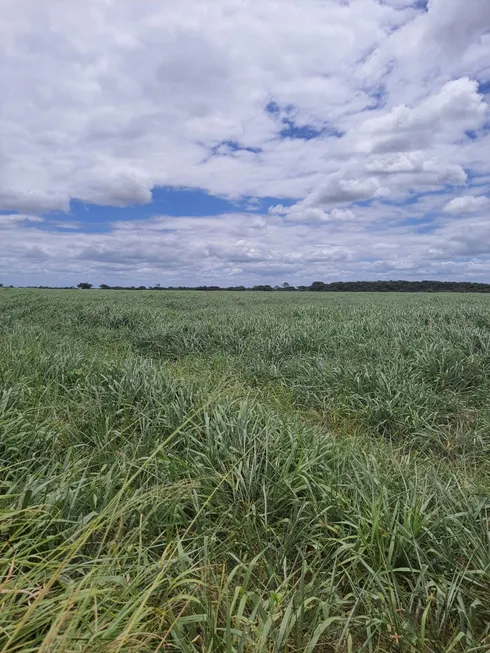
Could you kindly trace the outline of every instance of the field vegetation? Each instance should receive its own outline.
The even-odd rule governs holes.
[[[63,291],[0,289],[0,653],[39,651],[46,653],[179,651],[219,653],[400,651],[411,652],[490,651],[490,297],[485,295],[316,293]]]

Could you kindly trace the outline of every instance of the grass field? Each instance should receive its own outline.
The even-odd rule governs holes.
[[[0,652],[156,652],[407,651],[490,651],[490,297],[473,295],[51,291],[2,289],[0,297]]]

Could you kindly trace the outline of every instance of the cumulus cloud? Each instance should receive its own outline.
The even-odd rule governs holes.
[[[323,206],[343,202],[351,202],[380,196],[389,194],[389,189],[381,186],[380,182],[374,177],[368,177],[364,179],[348,178],[343,178],[341,174],[333,174],[328,177],[326,181],[315,189],[306,200],[307,204]]]
[[[467,178],[467,174],[461,166],[456,164],[446,163],[436,159],[426,158],[423,152],[400,153],[384,155],[378,155],[371,157],[367,160],[365,168],[368,173],[375,173],[381,175],[404,175],[413,174],[409,181],[421,184],[452,184],[457,185],[466,183]]]
[[[414,106],[399,105],[387,113],[368,120],[361,126],[357,148],[361,152],[403,152],[428,148],[436,142],[454,142],[465,130],[479,127],[484,120],[488,107],[479,93],[477,81],[464,78],[448,82],[435,94]]]
[[[344,221],[351,221],[356,219],[354,212],[349,209],[342,209],[334,208],[329,213],[318,207],[308,206],[303,202],[287,207],[280,205],[276,205],[269,208],[269,215],[279,215],[283,216],[285,220],[293,222],[301,222],[306,223],[310,222],[327,223],[332,223]]]
[[[477,212],[483,209],[490,209],[490,199],[485,196],[462,196],[453,199],[444,206],[444,211],[448,213],[460,214]]]
[[[107,205],[124,207],[129,204],[146,204],[152,201],[152,194],[151,189],[153,185],[151,179],[142,170],[129,166],[122,168],[114,161],[110,161],[103,165],[98,165],[88,172],[74,179],[73,187],[73,198],[99,205]]]

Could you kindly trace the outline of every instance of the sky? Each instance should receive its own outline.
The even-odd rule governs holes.
[[[364,279],[428,279],[490,281],[490,0],[178,0],[2,0],[0,35],[0,283],[18,285],[74,285],[81,281],[126,285],[252,285]]]

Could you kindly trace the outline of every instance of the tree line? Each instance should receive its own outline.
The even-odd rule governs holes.
[[[164,286],[157,284],[150,286],[128,286],[100,284],[99,288],[103,290],[146,290],[157,291],[164,290],[223,291],[302,292],[306,291],[321,292],[447,292],[470,293],[490,293],[490,284],[464,281],[445,281],[427,280],[417,281],[395,280],[379,281],[339,281],[328,283],[316,281],[309,285],[303,285],[293,286],[286,282],[281,285],[260,284],[249,287],[242,285],[224,287],[216,285],[184,286]],[[90,282],[82,282],[77,285],[78,289],[88,290],[94,288]],[[74,285],[67,287],[58,287],[58,289],[74,289]],[[46,286],[29,286],[41,288],[54,288]]]

